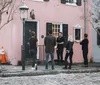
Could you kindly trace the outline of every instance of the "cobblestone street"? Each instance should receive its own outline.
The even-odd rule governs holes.
[[[0,78],[0,85],[100,85],[100,72],[96,72],[98,73],[78,73],[66,74],[62,73],[55,75],[49,75],[35,76],[29,76],[15,77],[3,77],[5,78],[1,77]]]

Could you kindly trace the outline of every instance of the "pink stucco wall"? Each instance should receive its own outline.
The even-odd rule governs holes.
[[[82,2],[82,6],[71,6],[63,4],[60,3],[60,0],[51,0],[48,2],[37,2],[30,0],[26,0],[27,5],[29,8],[29,13],[33,8],[34,10],[35,16],[35,20],[39,22],[39,45],[43,45],[44,44],[44,40],[41,37],[42,34],[46,35],[46,22],[50,22],[54,23],[52,22],[68,24],[68,31],[69,31],[68,33],[73,35],[74,33],[74,29],[73,27],[78,24],[81,26],[82,26],[82,30],[84,31],[84,20],[79,18],[82,17],[84,13],[83,4]],[[13,21],[12,21],[1,30],[0,31],[0,46],[2,46],[3,45],[7,54],[8,60],[9,62],[10,60],[11,64],[15,65],[17,64],[20,59],[21,61],[21,51],[22,35],[22,20],[21,22],[20,17],[19,10],[17,10],[17,13],[16,13]],[[81,49],[81,45],[80,47],[79,43],[75,42],[74,45],[74,51],[73,62],[83,62],[82,52]],[[92,34],[91,24],[87,23],[88,24],[87,26],[89,37],[89,59],[91,58],[92,54],[91,55],[92,48],[91,44],[92,44],[91,40]],[[19,0],[17,4],[19,3],[19,5],[21,0]],[[31,20],[30,18],[27,19]]]

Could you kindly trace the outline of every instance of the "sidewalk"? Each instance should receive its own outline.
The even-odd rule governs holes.
[[[72,69],[64,69],[66,70],[62,69],[64,66],[55,65],[55,69],[53,70],[51,69],[51,65],[49,65],[49,69],[47,70],[45,70],[45,66],[44,65],[40,65],[38,66],[38,70],[31,69],[33,68],[30,66],[25,66],[25,70],[23,72],[22,67],[23,66],[19,66],[7,65],[1,65],[0,68],[0,77],[4,77],[19,76],[32,76],[43,75],[52,74],[67,73],[87,73],[96,72],[100,72],[100,63],[91,63],[90,62],[89,67],[82,67],[82,64],[76,64],[72,65]]]

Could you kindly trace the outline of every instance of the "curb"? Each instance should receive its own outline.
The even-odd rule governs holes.
[[[55,70],[47,71],[49,70],[41,71],[36,70],[38,71],[28,72],[24,72],[16,73],[18,72],[14,73],[0,73],[0,77],[10,77],[23,76],[33,76],[46,75],[52,75],[62,73],[70,74],[73,73],[87,73],[100,72],[100,69],[91,69],[93,70],[89,69],[81,70],[80,69],[78,70],[74,69],[76,70],[58,70],[60,71]]]

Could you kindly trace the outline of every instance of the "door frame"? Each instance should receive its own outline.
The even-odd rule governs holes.
[[[37,20],[25,20],[28,22],[37,22],[37,33],[38,45],[39,45],[39,21]],[[39,59],[39,47],[37,49],[37,59]]]

